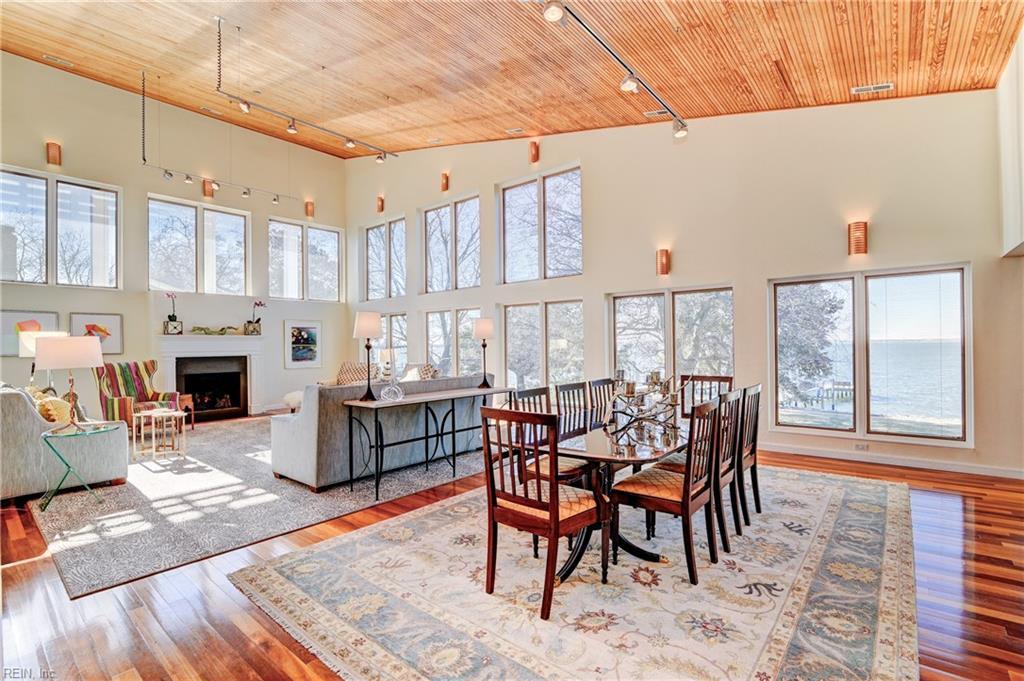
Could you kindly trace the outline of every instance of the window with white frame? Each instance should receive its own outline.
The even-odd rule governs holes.
[[[480,318],[482,312],[478,308],[457,310],[456,340],[457,356],[457,372],[459,376],[473,375],[482,373],[482,349],[479,341],[473,338],[474,321]]]
[[[365,286],[366,300],[377,300],[405,295],[405,246],[406,228],[404,219],[398,219],[365,229],[364,248]]]
[[[246,295],[246,219],[244,215],[207,208],[203,210],[204,220],[204,279],[207,293]]]
[[[406,313],[381,314],[381,337],[371,340],[371,362],[383,365],[383,361],[380,352],[386,349],[391,350],[392,354],[391,364],[392,374],[401,377],[408,363],[408,347],[406,327]]]
[[[475,197],[424,210],[425,276],[425,289],[428,293],[479,286],[480,282],[479,199]]]
[[[442,376],[451,376],[454,367],[453,358],[454,353],[453,348],[452,312],[448,310],[440,311],[426,312],[426,328],[427,356],[428,362],[434,366]]]
[[[334,302],[341,300],[341,253],[342,233],[336,230],[299,222],[271,219],[268,223],[268,257],[269,291],[271,297],[285,299],[327,301]]]
[[[675,291],[672,297],[674,326],[673,340],[675,348],[675,373],[690,375],[733,376],[733,313],[732,290],[728,288],[723,289]]]
[[[579,167],[569,170],[539,176],[537,179],[503,188],[501,194],[503,261],[503,282],[508,283],[544,278],[554,278],[581,274],[583,270],[583,254],[581,175]]]
[[[505,306],[505,350],[506,384],[509,388],[522,389],[539,387],[543,380],[541,348],[541,325],[539,304]]]
[[[568,301],[550,302],[545,304],[545,341],[547,362],[546,367],[547,382],[552,385],[581,381],[585,380],[584,365],[584,334],[582,301]]]
[[[507,385],[519,389],[537,387],[544,384],[555,385],[584,380],[584,344],[583,303],[578,299],[506,306],[504,311],[505,329],[505,366]]]
[[[474,320],[479,318],[481,313],[479,308],[432,311],[426,314],[427,336],[427,357],[429,362],[438,368],[442,376],[459,376],[477,374],[481,373],[481,349],[478,341],[473,338],[473,328]]]
[[[775,426],[795,426],[844,431],[867,437],[912,438],[966,442],[969,438],[971,413],[968,393],[969,337],[965,267],[856,273],[849,276],[773,282]]]
[[[61,285],[115,289],[119,284],[119,189],[46,173],[24,172],[4,169],[0,176],[0,280],[27,283],[55,283]],[[49,199],[55,195],[54,209],[51,213]],[[52,242],[55,247],[51,256],[49,246]]]
[[[657,370],[664,374],[666,370],[665,309],[665,293],[655,293],[642,295],[620,296],[613,298],[613,321],[614,369],[623,370],[627,380],[642,382],[648,373]]]
[[[148,205],[149,283],[150,290],[193,292],[197,291],[197,236],[198,210],[197,206],[150,198]]]

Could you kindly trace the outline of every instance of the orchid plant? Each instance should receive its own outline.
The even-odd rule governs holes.
[[[257,308],[262,308],[267,306],[265,302],[257,299],[253,304],[251,323],[258,323],[262,320],[256,316]]]
[[[177,321],[176,310],[176,293],[172,292],[166,292],[165,295],[166,298],[170,299],[172,307],[172,311],[170,315],[168,315],[168,321]]]

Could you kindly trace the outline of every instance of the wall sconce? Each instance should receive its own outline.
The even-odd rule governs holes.
[[[213,198],[215,191],[212,180],[204,178],[202,182],[202,193],[205,198]]]
[[[859,221],[848,224],[848,255],[863,255],[868,253],[868,223],[865,221]]]
[[[378,195],[376,202],[376,209],[378,213],[384,213],[384,195]]]
[[[447,192],[449,189],[449,173],[443,172],[441,175],[441,181],[440,186],[442,192]]]
[[[669,249],[658,249],[656,257],[656,271],[658,275],[667,275],[670,273],[671,265],[671,253]]]
[[[529,148],[529,159],[530,163],[535,163],[539,162],[540,158],[540,149],[538,141],[531,141]]]
[[[305,203],[305,213],[306,217],[313,218],[315,214],[315,206],[313,201],[307,200]]]
[[[47,141],[45,145],[46,153],[46,160],[47,164],[60,166],[62,163],[62,149],[60,144],[55,142],[51,142]]]

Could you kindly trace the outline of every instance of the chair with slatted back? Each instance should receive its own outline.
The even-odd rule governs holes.
[[[586,382],[577,382],[559,385],[556,385],[555,389],[556,399],[556,408],[558,414],[565,414],[575,412],[581,412],[587,410],[587,386]]]
[[[617,562],[617,543],[615,539],[618,535],[619,509],[622,505],[681,516],[682,520],[684,547],[690,583],[698,584],[696,560],[693,541],[692,515],[699,509],[704,509],[710,558],[712,563],[718,563],[718,556],[714,525],[714,489],[717,479],[715,460],[715,444],[717,436],[718,398],[693,407],[690,419],[689,440],[687,450],[687,465],[683,473],[677,473],[663,468],[649,467],[616,483],[611,490],[613,553],[613,563]]]
[[[522,411],[527,411],[537,413],[552,413],[550,398],[550,390],[548,386],[538,387],[539,388],[517,390],[513,393],[512,402],[512,409]]]
[[[578,533],[589,526],[601,523],[602,575],[607,573],[609,532],[608,509],[595,492],[561,484],[555,479],[541,477],[540,463],[542,450],[557,464],[558,454],[558,419],[557,415],[481,407],[484,458],[488,508],[488,530],[485,592],[493,594],[496,569],[498,529],[499,524],[547,538],[547,551],[540,618],[549,619],[557,563],[558,541],[560,537]],[[599,490],[595,471],[591,489]],[[533,469],[528,477],[521,473],[529,467]]]
[[[738,451],[738,462],[736,470],[737,482],[741,508],[745,524],[750,525],[750,521],[746,496],[745,479],[749,470],[750,478],[756,513],[761,513],[761,506],[757,470],[757,447],[759,416],[759,404],[761,389],[761,383],[743,389],[742,408],[742,421],[740,431]]]
[[[720,395],[733,389],[733,376],[695,375],[682,374],[679,381],[680,401],[682,408],[682,417],[689,417],[691,408],[695,405],[704,403]]]
[[[604,416],[606,411],[612,400],[614,393],[614,380],[610,378],[604,378],[589,381],[589,394],[590,406],[594,413],[596,418],[601,420]]]

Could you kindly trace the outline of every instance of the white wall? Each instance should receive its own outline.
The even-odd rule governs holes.
[[[178,315],[186,327],[240,325],[249,316],[254,298],[266,300],[270,306],[262,311],[266,383],[254,397],[267,406],[278,404],[283,393],[333,375],[348,347],[343,338],[350,335],[346,304],[268,300],[267,216],[304,220],[302,202],[284,200],[276,207],[264,195],[243,200],[236,190],[222,189],[214,200],[202,199],[200,182],[187,186],[179,179],[165,181],[158,170],[140,165],[140,97],[5,53],[0,57],[2,163],[117,185],[122,188],[123,289],[115,291],[71,289],[65,287],[9,284],[0,285],[0,304],[5,309],[59,311],[61,328],[67,329],[69,312],[120,312],[124,315],[125,355],[108,357],[108,361],[154,358],[157,337],[169,306],[162,293],[148,291],[147,248],[147,194],[157,193],[251,212],[252,297],[178,294]],[[265,188],[315,200],[318,223],[344,228],[344,164],[340,159],[223,123],[216,120],[150,101],[148,160],[206,176]],[[284,370],[283,324],[285,319],[323,320],[323,369]],[[0,378],[19,385],[27,383],[29,361],[4,357],[0,363]],[[77,375],[84,404],[94,415],[99,407],[93,380],[86,371]],[[63,165],[59,168],[45,166],[44,142],[50,140],[63,144]]]
[[[424,313],[429,310],[478,306],[497,317],[499,304],[583,298],[585,321],[585,369],[589,378],[610,373],[606,294],[672,287],[727,285],[734,286],[736,369],[738,383],[768,382],[767,281],[772,278],[890,267],[970,262],[973,270],[974,353],[976,441],[975,450],[871,442],[869,453],[853,452],[854,440],[763,431],[761,437],[766,446],[849,457],[900,456],[918,465],[1011,472],[1024,468],[1022,361],[1024,266],[1020,259],[1001,259],[1002,249],[995,92],[977,92],[696,120],[686,141],[673,142],[667,123],[552,136],[541,140],[541,163],[531,167],[525,139],[408,152],[380,166],[368,158],[345,162],[350,291],[358,291],[357,265],[362,228],[381,222],[374,203],[378,194],[386,195],[385,219],[404,215],[408,225],[408,296],[358,304],[358,308],[409,313],[410,361],[424,360]],[[496,184],[577,162],[583,175],[584,275],[566,279],[498,286]],[[423,294],[422,225],[418,210],[446,199],[476,194],[481,196],[483,286],[465,291]],[[855,219],[870,220],[870,255],[848,257],[845,225]],[[672,275],[658,278],[653,267],[656,248],[672,247]],[[501,339],[490,345],[489,368],[502,375]],[[450,192],[440,194],[440,172],[451,172]]]
[[[997,98],[1000,147],[1002,214],[1003,233],[1003,253],[1015,256],[1024,256],[1024,58],[1021,44],[1017,44],[996,90]]]

